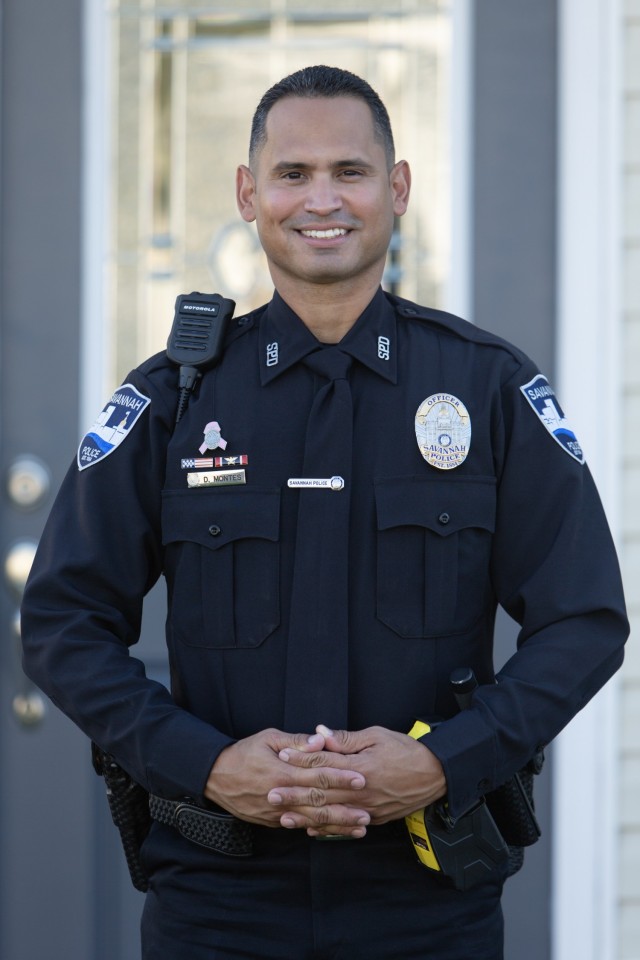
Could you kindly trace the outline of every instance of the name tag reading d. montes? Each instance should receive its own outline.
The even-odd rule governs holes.
[[[245,469],[235,470],[207,471],[191,472],[187,474],[187,485],[192,488],[201,487],[211,487],[219,485],[241,485],[246,483],[245,474]]]

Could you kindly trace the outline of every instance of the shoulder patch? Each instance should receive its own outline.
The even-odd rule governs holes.
[[[79,470],[86,469],[112,453],[126,438],[140,416],[149,404],[151,400],[142,394],[132,384],[128,383],[118,388],[107,402],[88,433],[83,437],[78,448],[77,461]]]
[[[553,391],[546,378],[542,375],[538,375],[520,388],[524,396],[546,429],[561,447],[572,457],[582,465],[585,461],[584,454],[575,434],[571,428]]]

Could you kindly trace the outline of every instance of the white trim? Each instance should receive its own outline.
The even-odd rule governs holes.
[[[110,342],[105,303],[105,274],[107,259],[107,235],[109,188],[109,144],[108,51],[109,24],[104,2],[84,0],[83,9],[82,222],[81,292],[80,409],[80,435],[103,405],[108,387],[110,364]]]
[[[448,280],[444,294],[444,309],[472,321],[472,259],[471,255],[472,233],[471,186],[472,98],[472,72],[473,68],[472,45],[474,26],[474,0],[452,0],[452,43],[449,117],[451,164],[450,196],[451,248]]]
[[[610,411],[621,411],[619,271],[620,109],[620,0],[559,0],[558,304],[558,392],[565,410],[575,428],[597,482],[614,532],[616,528],[620,458],[619,416]],[[554,960],[614,960],[616,943],[617,751],[617,723],[618,682],[614,679],[565,730],[554,746],[552,879],[552,956]]]

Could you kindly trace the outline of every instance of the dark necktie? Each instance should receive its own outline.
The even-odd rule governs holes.
[[[312,732],[319,722],[335,729],[346,729],[348,698],[348,568],[349,516],[351,493],[353,415],[348,373],[352,358],[334,345],[311,354],[304,359],[304,364],[328,382],[321,382],[313,401],[307,425],[302,480],[315,479],[332,482],[320,487],[300,487],[287,661],[284,729],[290,732]]]

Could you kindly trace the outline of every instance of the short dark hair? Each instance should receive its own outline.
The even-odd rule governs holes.
[[[269,111],[278,101],[287,97],[318,98],[334,98],[344,96],[356,97],[364,101],[371,111],[375,134],[385,148],[389,170],[395,162],[395,148],[389,115],[380,97],[366,81],[351,72],[335,67],[316,65],[304,68],[286,77],[271,87],[263,96],[254,113],[251,130],[249,153],[249,161],[251,165],[259,149],[266,141],[266,122]]]

